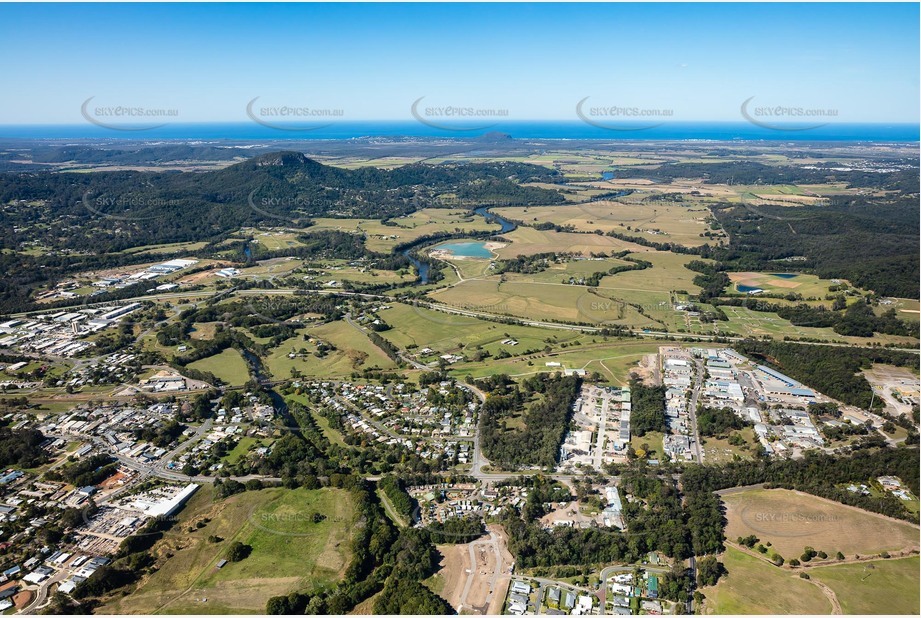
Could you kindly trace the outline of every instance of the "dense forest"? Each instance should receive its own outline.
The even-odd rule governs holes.
[[[46,455],[40,445],[46,440],[42,433],[36,430],[12,430],[7,427],[0,426],[0,468],[11,466],[22,468],[35,468],[46,460]]]
[[[297,152],[280,152],[258,156],[223,169],[200,173],[160,172],[99,172],[91,174],[43,173],[4,174],[0,183],[0,204],[4,205],[0,242],[4,248],[18,249],[21,242],[39,241],[50,247],[75,250],[116,251],[142,245],[210,239],[219,234],[252,225],[300,220],[308,224],[311,216],[382,218],[407,214],[420,208],[441,206],[440,195],[452,194],[477,202],[516,205],[558,203],[564,200],[558,192],[518,183],[551,179],[558,173],[543,167],[521,163],[412,164],[389,170],[367,167],[351,170],[325,166]],[[67,219],[68,224],[48,231],[47,224]]]
[[[665,399],[666,387],[662,386],[648,386],[638,379],[631,379],[630,384],[631,406],[630,421],[631,433],[639,437],[643,437],[649,432],[667,432]]]
[[[29,310],[33,288],[71,273],[143,262],[146,256],[118,252],[138,246],[189,241],[211,241],[201,253],[212,251],[232,233],[248,226],[290,224],[308,227],[313,216],[385,218],[407,214],[421,208],[443,206],[442,195],[454,195],[473,203],[498,203],[511,205],[552,204],[565,200],[559,192],[520,183],[552,180],[560,173],[540,166],[518,163],[414,164],[388,170],[369,167],[353,170],[325,166],[293,151],[261,155],[220,170],[197,173],[110,171],[87,174],[28,172],[0,174],[0,269],[6,274],[0,282],[1,311]],[[407,263],[403,259],[390,263],[389,268],[403,268]],[[37,253],[21,251],[37,245],[46,249]],[[323,249],[311,243],[301,254]],[[296,255],[294,248],[283,255]]]
[[[769,271],[782,265],[786,269],[806,270],[826,279],[846,279],[854,285],[887,296],[919,298],[919,221],[917,196],[861,196],[830,197],[827,205],[789,207],[764,205],[756,207],[734,204],[716,204],[712,212],[731,239],[728,247],[711,247],[699,254],[725,264],[723,269]],[[793,262],[789,258],[806,258]]]
[[[500,466],[511,469],[529,466],[552,467],[557,463],[559,452],[572,412],[572,404],[579,389],[580,381],[577,376],[564,376],[557,374],[542,374],[523,380],[518,385],[505,380],[476,382],[478,386],[489,393],[481,409],[481,439],[484,453],[489,460]],[[536,396],[536,401],[528,402]]]
[[[711,492],[732,487],[768,483],[773,486],[795,489],[889,516],[916,522],[919,514],[907,510],[901,500],[890,494],[864,496],[848,491],[839,485],[851,483],[863,483],[882,475],[899,476],[916,496],[919,491],[919,448],[915,447],[862,449],[846,456],[807,451],[803,460],[761,458],[754,462],[734,462],[721,465],[688,466],[682,475],[682,489],[686,492]]]
[[[730,408],[716,408],[702,407],[696,414],[698,430],[701,436],[712,437],[719,437],[727,435],[732,430],[736,430],[741,429],[752,424],[741,417]]]

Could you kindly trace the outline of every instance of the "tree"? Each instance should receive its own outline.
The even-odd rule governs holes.
[[[716,584],[719,579],[726,571],[724,565],[713,556],[706,556],[701,558],[697,561],[698,575],[698,581],[701,586],[711,586]]]
[[[226,554],[228,560],[232,562],[240,562],[249,556],[252,551],[252,546],[243,543],[239,541],[234,541],[229,547]]]

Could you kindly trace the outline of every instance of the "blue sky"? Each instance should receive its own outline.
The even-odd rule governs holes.
[[[26,5],[0,4],[0,51],[4,96],[0,100],[0,124],[81,123],[80,105],[92,95],[96,104],[176,108],[179,122],[246,121],[246,102],[260,96],[260,104],[342,109],[344,120],[411,120],[410,104],[424,95],[426,105],[447,105],[508,110],[508,120],[575,120],[575,105],[587,96],[593,105],[631,106],[672,111],[674,120],[741,120],[739,106],[752,95],[758,104],[833,109],[841,122],[919,122],[919,6],[915,4],[401,4],[168,4]]]

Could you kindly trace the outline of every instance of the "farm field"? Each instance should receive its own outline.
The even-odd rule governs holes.
[[[910,322],[918,322],[921,317],[919,311],[921,304],[917,299],[911,299],[892,298],[884,299],[878,306],[874,308],[876,313],[880,314],[890,309],[895,309],[898,318]]]
[[[194,369],[212,373],[232,386],[239,386],[245,384],[249,379],[249,372],[246,364],[239,352],[232,348],[227,348],[220,353],[191,363],[188,366]]]
[[[305,245],[297,239],[301,232],[293,232],[287,231],[259,231],[255,233],[255,240],[264,246],[264,248],[270,251],[274,251],[296,247],[301,247]]]
[[[369,250],[382,253],[389,253],[396,245],[410,242],[420,237],[441,232],[453,232],[458,229],[466,231],[498,231],[498,224],[489,224],[481,217],[466,209],[438,208],[430,208],[417,211],[409,215],[389,220],[395,225],[385,225],[381,220],[371,219],[347,219],[317,218],[308,231],[337,230],[363,233],[367,235],[366,246]]]
[[[283,276],[288,274],[297,268],[303,266],[303,261],[292,257],[281,257],[261,261],[250,267],[240,269],[239,278],[252,278],[261,279],[266,277]]]
[[[733,289],[727,291],[744,294],[755,288],[771,293],[786,294],[792,292],[799,294],[806,298],[815,297],[822,299],[830,293],[829,287],[843,283],[847,283],[846,280],[832,280],[822,279],[812,274],[790,273],[736,272],[731,272],[727,275],[733,283]],[[773,302],[773,298],[766,301]]]
[[[757,558],[730,547],[720,558],[726,568],[727,572],[715,586],[702,588],[701,592],[705,595],[704,613],[708,615],[747,614],[830,614],[832,609],[831,603],[817,586],[800,578],[789,570],[777,568]]]
[[[587,255],[592,252],[605,252],[609,253],[627,250],[639,252],[645,252],[651,250],[640,245],[610,237],[591,234],[584,234],[538,230],[527,227],[520,227],[502,236],[512,243],[496,252],[503,258],[549,252],[571,252]]]
[[[378,313],[392,328],[381,333],[384,338],[403,348],[414,346],[419,349],[429,347],[440,354],[465,352],[470,355],[478,346],[494,355],[502,348],[513,354],[520,354],[529,349],[543,348],[548,345],[547,340],[552,338],[554,345],[588,340],[587,336],[576,332],[496,323],[472,317],[457,315],[393,302],[389,308]],[[500,342],[507,339],[514,339],[519,342],[517,346],[504,345]]]
[[[686,246],[698,246],[714,240],[700,236],[709,229],[710,210],[705,206],[697,205],[692,202],[658,201],[651,203],[640,203],[643,193],[639,193],[612,201],[606,201],[533,207],[506,207],[493,209],[496,214],[522,222],[526,225],[548,222],[563,226],[572,226],[579,231],[593,232],[597,230],[610,231],[642,237],[658,242],[671,242]]]
[[[456,286],[429,294],[434,301],[462,308],[537,320],[616,325],[641,328],[656,328],[662,325],[655,320],[642,315],[635,307],[631,307],[622,295],[623,291],[631,291],[630,296],[646,305],[654,303],[655,308],[665,311],[667,304],[668,293],[651,293],[640,289],[628,290],[605,287],[590,288],[582,285],[571,285],[562,283],[519,281],[502,281],[497,278],[464,281]],[[471,299],[476,299],[478,303],[471,303]]]
[[[809,570],[810,576],[826,585],[833,590],[845,614],[894,614],[919,615],[919,610],[921,583],[919,579],[919,557],[873,561],[814,568]]]
[[[714,326],[720,330],[742,336],[758,337],[768,335],[778,339],[788,336],[802,338],[812,338],[829,341],[846,342],[862,346],[893,343],[909,346],[917,346],[917,339],[901,336],[881,334],[875,334],[872,338],[844,336],[838,334],[830,327],[819,328],[802,325],[797,326],[782,318],[777,313],[756,311],[744,307],[720,306],[729,319],[728,322],[719,322],[709,325],[702,325],[700,329],[692,332],[709,332]]]
[[[752,489],[721,496],[727,509],[727,524],[725,535],[729,540],[753,534],[763,542],[772,542],[774,550],[786,559],[798,557],[807,545],[832,556],[839,551],[849,557],[918,547],[919,530],[916,526],[807,494],[783,489]]]
[[[123,254],[149,254],[154,255],[173,252],[182,250],[195,251],[205,247],[208,243],[199,241],[200,242],[184,242],[136,247],[122,251]]]
[[[470,279],[449,288],[431,292],[429,296],[436,301],[455,306],[526,318],[656,329],[666,327],[676,330],[684,325],[683,315],[672,308],[670,290],[682,290],[694,293],[700,289],[691,282],[696,274],[684,267],[690,258],[664,252],[630,253],[630,257],[650,261],[653,266],[644,270],[633,270],[603,277],[598,287],[565,284],[563,280],[572,277],[577,279],[625,263],[620,260],[578,261],[553,266],[544,272],[526,275],[514,273]],[[471,305],[471,299],[477,299],[479,303]]]
[[[347,566],[350,554],[349,543],[353,506],[348,492],[336,489],[292,490],[277,488],[245,492],[221,501],[212,500],[212,488],[204,486],[183,510],[174,529],[151,549],[161,567],[141,583],[133,594],[113,600],[104,608],[106,613],[155,613],[178,614],[263,613],[269,596],[321,586],[338,580]],[[252,553],[242,561],[228,564],[219,570],[215,566],[234,540],[252,546]],[[325,515],[327,519],[315,524],[309,515],[315,512]],[[188,532],[190,524],[210,519],[204,527]],[[216,544],[206,540],[213,535],[224,539]]]

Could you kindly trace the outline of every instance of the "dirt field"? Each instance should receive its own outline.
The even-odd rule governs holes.
[[[471,543],[452,545],[440,545],[436,547],[443,556],[441,567],[436,575],[441,596],[460,613],[485,614],[500,614],[510,580],[509,572],[513,559],[507,549],[505,532],[500,526],[488,525],[489,536],[481,538]]]
[[[34,592],[30,590],[24,590],[15,594],[12,598],[14,605],[17,610],[28,606],[32,601],[34,597]]]
[[[914,375],[911,370],[905,367],[878,364],[862,373],[871,384],[877,396],[886,402],[886,412],[895,416],[911,413],[911,405],[898,400],[894,395],[892,391],[900,391],[904,395],[908,397],[915,395],[918,391],[918,376]]]
[[[847,556],[873,554],[883,551],[895,551],[918,547],[919,528],[913,525],[807,494],[781,489],[752,489],[722,496],[727,512],[726,538],[733,540],[753,534],[763,543],[772,542],[774,550],[786,559],[799,557],[804,547],[809,546],[834,556],[839,550]]]

